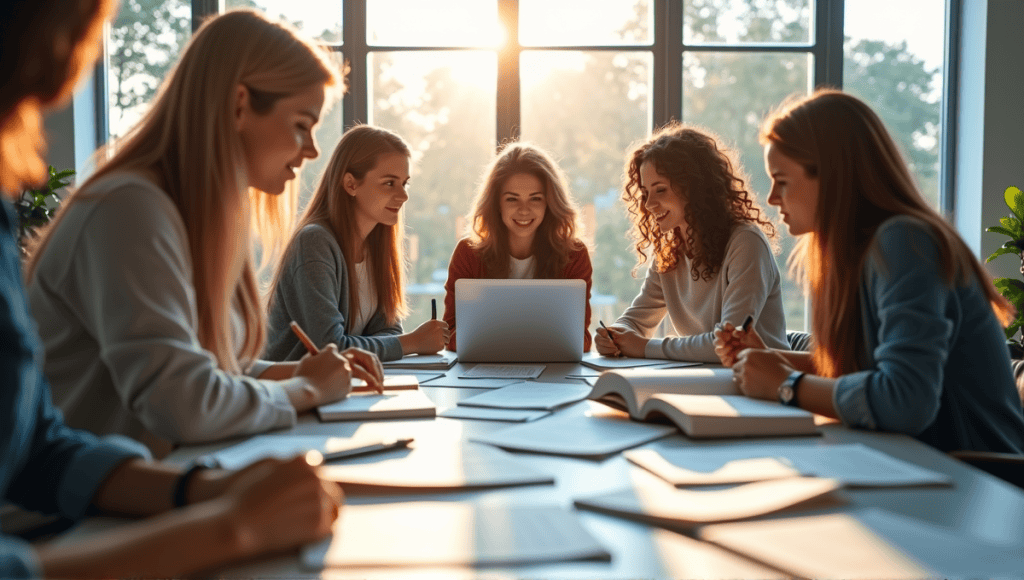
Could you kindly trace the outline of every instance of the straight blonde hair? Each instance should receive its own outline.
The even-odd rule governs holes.
[[[814,348],[812,358],[817,372],[823,376],[835,377],[857,371],[865,349],[859,294],[861,275],[877,228],[891,216],[906,215],[928,224],[938,244],[942,270],[948,285],[965,285],[978,281],[998,318],[1006,324],[1013,308],[994,288],[983,268],[953,228],[922,197],[899,150],[880,118],[863,101],[840,91],[825,89],[787,103],[767,118],[759,135],[763,144],[772,143],[781,153],[799,163],[809,177],[816,177],[821,183],[813,229],[800,239],[790,259],[790,267],[812,297]]]
[[[148,113],[112,150],[112,155],[64,204],[63,210],[88,197],[91,185],[114,172],[137,172],[155,181],[176,205],[187,230],[198,315],[198,337],[201,345],[216,356],[220,369],[236,374],[259,355],[266,339],[265,318],[252,259],[250,231],[257,231],[265,256],[277,254],[281,234],[293,221],[297,187],[293,181],[284,195],[274,196],[248,187],[246,163],[234,116],[239,85],[249,89],[257,113],[269,112],[276,100],[319,86],[341,88],[340,76],[324,51],[286,24],[271,20],[253,10],[233,10],[207,20],[191,39],[175,67],[163,83]],[[52,233],[60,224],[59,215],[40,241],[26,269],[30,279]],[[230,317],[234,305],[244,318],[245,336],[240,346],[235,344]]]
[[[488,276],[499,279],[508,278],[510,270],[509,232],[501,217],[501,195],[509,178],[517,174],[529,174],[540,180],[544,187],[546,206],[545,216],[537,230],[533,241],[532,254],[535,259],[535,279],[560,279],[572,253],[585,247],[577,233],[580,229],[578,209],[571,195],[565,174],[549,154],[541,148],[527,142],[512,142],[503,148],[485,170],[483,182],[473,202],[468,218],[470,244],[478,252]]]
[[[326,226],[337,240],[345,258],[348,278],[353,285],[356,280],[356,234],[357,230],[355,202],[353,197],[345,193],[344,176],[350,173],[359,183],[376,166],[381,156],[391,153],[411,156],[411,151],[405,141],[398,135],[385,129],[368,125],[356,125],[345,132],[335,149],[314,195],[295,228],[295,232],[284,253],[288,255],[300,229],[308,225],[319,224]],[[405,271],[407,266],[404,251],[404,221],[400,213],[398,224],[390,226],[377,223],[364,242],[370,273],[378,299],[379,307],[390,326],[407,316],[404,288]],[[284,266],[283,261],[278,267],[269,295],[272,303]],[[352,313],[359,312],[359,292],[351,290],[349,308]],[[346,324],[351,324],[355,315],[346,318]]]

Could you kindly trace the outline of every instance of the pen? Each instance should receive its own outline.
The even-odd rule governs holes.
[[[431,301],[431,307],[432,317],[431,315],[432,320],[436,320],[437,319],[436,298],[432,298]]]
[[[296,321],[292,321],[290,324],[291,329],[305,346],[310,353],[310,354],[315,355],[319,354],[319,349],[312,341],[309,337],[301,328]],[[383,394],[383,387],[378,385],[377,390],[379,394]],[[353,364],[351,360],[349,364]]]
[[[602,328],[605,329],[608,334],[609,339],[611,340],[613,344],[619,351],[619,357],[623,356],[621,350],[618,345],[615,341],[611,333],[608,328],[603,322],[604,321],[599,320],[599,323]]]
[[[402,438],[404,439],[387,440],[363,446],[353,448],[343,449],[323,453],[323,457],[324,461],[328,461],[365,455],[381,452],[389,450],[408,447],[414,438]]]
[[[310,353],[310,354],[315,355],[319,354],[319,349],[295,321],[290,322],[291,329],[305,346]]]
[[[746,319],[744,321],[741,327],[741,328],[744,332],[748,332],[754,320],[752,315],[748,315]]]

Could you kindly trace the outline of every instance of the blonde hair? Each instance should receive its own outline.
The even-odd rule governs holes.
[[[0,11],[0,78],[4,79],[0,89],[0,191],[16,197],[22,188],[45,181],[47,166],[43,158],[46,149],[42,121],[42,111],[59,105],[71,97],[78,78],[96,59],[104,23],[112,16],[116,6],[115,0],[69,0],[64,2],[5,2]]]
[[[672,122],[660,129],[648,139],[635,144],[627,157],[622,198],[634,225],[631,235],[639,258],[633,273],[647,260],[646,248],[653,247],[656,271],[662,273],[675,269],[683,255],[691,259],[690,274],[693,280],[710,280],[722,268],[728,243],[734,229],[742,223],[756,223],[777,250],[775,226],[765,216],[753,193],[746,188],[747,178],[734,152],[721,144],[722,140],[709,130]],[[654,216],[646,209],[647,193],[641,186],[640,169],[644,162],[650,162],[659,174],[667,177],[673,193],[685,202],[684,226],[669,232],[661,231]]]
[[[365,243],[367,258],[379,305],[389,324],[394,324],[407,315],[404,288],[406,263],[403,250],[404,236],[404,224],[400,214],[398,224],[389,226],[377,223],[364,242],[354,239],[357,231],[355,201],[344,189],[344,176],[349,173],[360,183],[368,172],[375,168],[381,156],[391,153],[411,156],[411,151],[405,141],[395,133],[382,128],[366,125],[356,125],[345,132],[335,149],[312,199],[299,220],[285,253],[289,252],[300,229],[311,224],[322,224],[332,232],[338,242],[344,256],[349,280],[355,283],[356,253],[357,242]],[[359,292],[351,291],[349,312],[359,312]],[[272,301],[284,267],[283,261],[279,266],[270,290]],[[345,324],[350,324],[356,316],[349,316]]]
[[[236,372],[259,355],[266,337],[265,315],[259,296],[250,246],[250,231],[257,230],[265,255],[275,255],[280,245],[280,235],[293,221],[296,192],[294,182],[284,195],[274,196],[249,188],[244,154],[234,118],[239,85],[249,89],[255,112],[268,113],[276,100],[319,86],[340,88],[339,75],[325,52],[284,23],[271,20],[253,10],[233,10],[207,20],[191,39],[180,59],[159,90],[150,110],[116,147],[116,151],[64,205],[64,209],[87,197],[90,185],[114,172],[134,171],[156,180],[178,209],[187,230],[198,315],[198,337],[201,345],[215,355],[222,370]],[[245,336],[241,345],[234,345],[230,316],[234,301],[245,321]],[[59,225],[59,217],[41,241],[27,268],[29,278],[51,234]]]
[[[790,266],[810,294],[814,305],[812,327],[815,345],[812,357],[818,374],[835,377],[857,371],[865,348],[859,297],[862,271],[877,228],[890,217],[905,214],[928,224],[938,244],[943,273],[948,285],[965,285],[977,279],[998,318],[1006,323],[1013,307],[993,288],[985,271],[958,234],[922,197],[897,147],[880,118],[863,101],[842,92],[828,89],[788,102],[766,119],[759,134],[762,144],[772,143],[782,154],[800,164],[808,176],[819,180],[820,188],[813,230],[802,237],[790,258]]]
[[[552,279],[561,277],[572,253],[585,247],[577,233],[580,229],[578,208],[571,196],[566,175],[547,152],[531,143],[514,142],[506,145],[486,168],[483,182],[474,199],[467,221],[470,225],[470,244],[478,253],[489,276],[502,279],[509,277],[510,265],[509,232],[501,217],[501,195],[508,179],[517,174],[527,174],[536,177],[544,186],[546,205],[545,215],[536,232],[533,242],[532,254],[535,258],[535,279]]]

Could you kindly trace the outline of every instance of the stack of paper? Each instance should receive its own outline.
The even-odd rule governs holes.
[[[698,525],[749,519],[798,508],[833,506],[841,503],[841,499],[832,494],[841,486],[835,480],[799,477],[752,483],[714,491],[696,491],[680,490],[655,478],[634,478],[633,488],[578,499],[574,502],[577,507],[632,519],[677,530],[688,530]]]
[[[677,486],[740,483],[801,475],[835,479],[850,487],[879,487],[925,485],[947,485],[952,483],[951,478],[945,474],[920,467],[859,443],[815,446],[791,444],[767,446],[760,444],[654,450],[648,449],[629,451],[623,454],[628,460]]]
[[[414,354],[406,356],[401,359],[382,363],[385,369],[410,369],[433,370],[446,370],[451,368],[457,361],[457,357],[455,353],[450,351],[442,351],[441,353],[430,355],[418,355]]]
[[[620,414],[609,412],[605,414],[596,413],[588,414],[579,413],[557,414],[540,420],[472,438],[472,440],[510,449],[552,454],[585,457],[598,459],[677,432],[675,427],[635,422]]]
[[[351,461],[341,465],[328,464],[320,468],[319,474],[323,479],[338,482],[349,494],[387,494],[401,492],[425,493],[456,490],[483,489],[554,483],[554,478],[549,474],[537,470],[506,452],[487,446],[467,443],[449,446],[431,445],[417,446],[403,456],[374,461],[374,457],[368,457],[362,462]]]
[[[317,407],[317,412],[321,421],[342,421],[434,417],[436,413],[436,405],[420,390],[406,390],[404,391],[386,392],[382,395],[372,393],[351,395],[341,401]]]
[[[534,381],[524,381],[495,390],[490,391],[461,400],[458,405],[462,406],[510,409],[543,410],[549,411],[568,404],[584,400],[591,391],[590,386],[572,383],[554,383]]]
[[[574,513],[557,507],[515,507],[457,502],[408,502],[377,505],[346,505],[335,524],[333,537],[304,549],[300,558],[305,566],[314,569],[326,567],[403,566],[505,566],[583,560],[609,560],[611,556],[579,523]]]
[[[851,512],[711,525],[699,530],[699,537],[798,577],[813,578],[898,578],[1019,577],[1024,566],[1024,553],[1019,545],[1009,546],[995,545],[964,533],[959,533],[925,522],[875,508]]]

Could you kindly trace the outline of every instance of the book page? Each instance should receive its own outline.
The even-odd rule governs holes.
[[[580,364],[595,370],[601,370],[633,368],[652,366],[674,362],[667,359],[653,359],[624,357],[604,356],[594,352],[584,354]]]
[[[517,409],[505,409],[478,407],[455,406],[444,410],[437,415],[441,417],[459,419],[504,421],[511,422],[529,422],[550,415],[550,411],[525,410]]]
[[[459,376],[463,378],[522,379],[531,379],[538,378],[543,372],[547,365],[539,364],[478,364],[469,370],[464,372]]]
[[[650,397],[659,393],[680,393],[700,395],[740,395],[740,391],[732,379],[732,370],[727,368],[684,368],[663,370],[649,369],[627,369],[606,371],[598,378],[590,398],[598,401],[605,393],[616,392],[626,401],[635,401],[631,406],[632,414],[639,419],[639,410]]]
[[[632,488],[578,499],[574,503],[579,507],[679,529],[685,529],[696,525],[754,518],[794,508],[819,500],[840,488],[839,482],[827,479],[796,477],[751,483],[713,491],[695,491],[678,489],[643,471],[638,477],[634,477]],[[840,501],[830,497],[829,506],[839,505]]]
[[[550,474],[540,471],[510,454],[490,446],[468,443],[458,446],[425,445],[417,446],[414,442],[411,450],[397,457],[393,454],[384,459],[371,456],[362,461],[349,460],[342,464],[324,464],[318,472],[322,479],[339,482],[348,494],[445,491],[450,490],[477,489],[553,483],[554,479]]]
[[[525,381],[519,383],[473,396],[459,401],[458,406],[470,406],[515,409],[552,410],[558,407],[585,399],[591,391],[591,387],[585,384],[559,383],[553,383],[534,381]]]
[[[641,418],[647,419],[653,414],[662,414],[672,419],[690,438],[792,435],[808,435],[817,433],[813,414],[800,408],[786,406],[779,403],[750,398],[740,395],[698,395],[667,393],[659,393],[652,396],[642,407]]]
[[[490,444],[504,448],[562,455],[600,458],[668,435],[677,431],[676,427],[635,422],[622,415],[592,415],[572,413],[554,415],[534,422],[471,438],[471,440]]]
[[[483,566],[504,566],[582,560],[609,560],[611,556],[579,523],[575,513],[558,507],[536,506],[512,506],[465,502],[405,502],[373,505],[345,505],[335,525],[333,537],[302,549],[301,559],[304,566],[311,569],[330,567],[446,565]]]
[[[429,382],[424,386],[437,387],[462,388],[487,389],[495,389],[507,386],[521,382],[521,379],[497,378],[463,378],[455,376],[445,375]]]
[[[835,479],[850,487],[877,487],[927,485],[948,485],[953,482],[948,475],[920,467],[862,444],[809,445],[808,444],[741,444],[725,446],[629,451],[624,456],[631,462],[678,486],[745,482],[790,476],[794,473]]]

